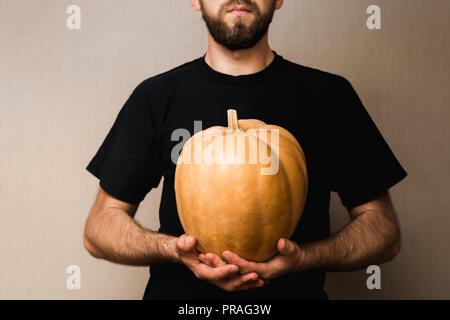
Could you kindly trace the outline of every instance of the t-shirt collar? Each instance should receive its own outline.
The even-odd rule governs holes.
[[[206,54],[199,58],[199,66],[201,73],[210,79],[213,80],[230,84],[239,84],[255,82],[259,81],[263,81],[266,79],[273,79],[281,64],[283,57],[279,55],[273,50],[274,55],[274,59],[272,61],[267,67],[260,71],[252,74],[243,75],[235,76],[219,72],[210,67],[206,62],[205,59]]]

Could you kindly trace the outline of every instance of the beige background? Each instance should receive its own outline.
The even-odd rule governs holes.
[[[97,189],[97,180],[83,169],[99,146],[127,97],[140,81],[200,56],[206,50],[206,32],[199,14],[191,9],[188,0],[168,1],[144,0],[123,1],[115,0],[39,0],[0,0],[0,194],[1,212],[0,235],[0,298],[77,299],[132,299],[141,297],[148,277],[148,269],[116,265],[91,258],[82,247],[83,226]],[[448,32],[450,28],[450,2],[446,0],[376,0],[382,11],[382,30],[371,31],[366,28],[366,9],[372,2],[360,0],[287,0],[284,7],[276,14],[270,37],[273,48],[292,61],[343,75],[351,81],[382,133],[409,174],[408,178],[391,190],[403,231],[403,249],[394,262],[382,266],[382,291],[369,291],[364,284],[368,275],[364,271],[345,274],[329,274],[326,286],[331,298],[409,299],[416,298],[450,298],[450,214],[450,128],[450,46]],[[158,188],[147,196],[137,216],[144,226],[158,228],[157,214],[160,192]],[[80,5],[82,12],[82,30],[72,32],[66,28],[66,8],[71,4]],[[337,196],[332,194],[331,214],[334,230],[347,223],[348,217]],[[81,290],[67,290],[66,285],[66,267],[73,264],[81,267]]]

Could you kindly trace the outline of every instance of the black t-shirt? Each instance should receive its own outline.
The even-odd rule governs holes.
[[[256,119],[283,127],[293,134],[299,142],[305,154],[309,179],[307,199],[303,214],[291,239],[300,244],[321,240],[330,236],[329,211],[330,191],[337,192],[344,206],[349,209],[362,204],[401,181],[407,174],[392,152],[369,115],[349,82],[342,77],[290,62],[275,53],[275,58],[264,70],[250,75],[232,76],[215,71],[201,57],[162,74],[149,78],[138,85],[125,103],[105,140],[86,169],[100,179],[100,186],[113,197],[129,203],[140,203],[151,189],[157,186],[163,176],[164,180],[159,216],[160,222],[160,232],[176,236],[184,233],[177,212],[174,188],[174,176],[176,165],[171,159],[172,150],[181,142],[176,136],[172,138],[174,130],[184,128],[194,135],[194,121],[202,121],[202,128],[227,125],[227,108],[237,109],[239,119]],[[151,276],[144,295],[146,299],[245,298],[271,299],[327,298],[323,289],[326,272],[311,271],[281,276],[262,288],[232,293],[228,293],[211,284],[197,278],[183,265],[173,264],[151,266]]]

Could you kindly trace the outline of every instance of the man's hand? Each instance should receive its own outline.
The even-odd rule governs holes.
[[[249,290],[264,285],[264,281],[259,278],[255,272],[240,272],[239,267],[233,264],[228,264],[215,255],[211,254],[201,254],[195,249],[196,239],[191,236],[183,235],[176,239],[176,243],[175,246],[180,262],[184,263],[194,274],[198,278],[209,282],[229,292],[234,291]]]
[[[223,254],[224,259],[230,264],[238,266],[241,273],[256,273],[263,279],[272,279],[284,274],[299,271],[295,269],[299,266],[300,254],[300,249],[297,244],[284,238],[283,238],[278,241],[277,246],[278,254],[270,260],[261,263],[248,261],[229,251],[225,251]]]

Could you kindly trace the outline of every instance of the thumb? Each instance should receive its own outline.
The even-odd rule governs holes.
[[[180,254],[186,254],[193,253],[195,249],[196,241],[196,239],[194,237],[185,235],[183,235],[177,239],[177,250],[178,250]]]
[[[278,241],[278,243],[277,248],[280,254],[285,256],[288,255],[293,254],[295,250],[295,244],[287,239],[283,238]]]

